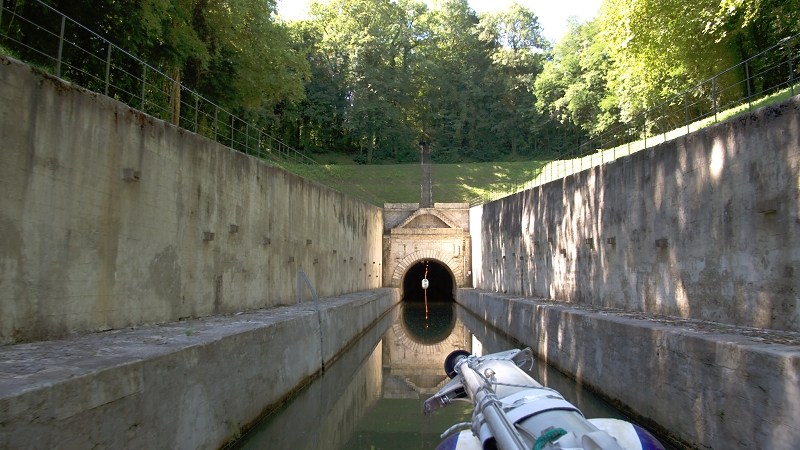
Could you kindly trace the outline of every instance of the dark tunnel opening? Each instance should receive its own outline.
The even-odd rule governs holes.
[[[410,267],[406,273],[403,282],[403,302],[424,302],[427,293],[427,302],[453,302],[454,289],[453,278],[447,267],[442,264],[435,261],[427,260],[422,260]],[[428,280],[428,288],[423,290],[422,283],[423,278]]]
[[[449,337],[455,326],[456,320],[453,278],[447,267],[435,261],[424,260],[415,264],[406,272],[403,282],[403,297],[401,319],[408,337],[419,344],[432,345],[443,341]],[[423,278],[428,280],[427,289],[423,288]]]

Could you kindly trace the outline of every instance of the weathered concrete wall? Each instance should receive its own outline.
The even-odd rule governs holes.
[[[574,376],[580,382],[600,394],[650,428],[670,436],[676,445],[712,449],[758,449],[791,450],[798,448],[800,437],[797,420],[800,415],[800,339],[795,332],[791,341],[760,333],[749,336],[730,333],[733,328],[691,322],[681,325],[675,320],[644,320],[626,315],[498,294],[461,289],[457,300],[476,315],[533,349],[540,360]]]
[[[274,407],[321,369],[323,359],[327,365],[379,318],[397,304],[400,295],[394,289],[377,289],[323,300],[318,314],[312,303],[146,327],[88,334],[67,339],[0,347],[0,449],[42,448],[77,449],[102,448],[142,448],[199,449],[219,448],[256,420],[267,408]],[[331,421],[352,422],[347,416],[331,416]]]
[[[384,381],[382,349],[384,345],[381,339],[387,329],[394,321],[397,315],[397,308],[393,308],[342,354],[335,364],[326,367],[320,378],[298,392],[282,410],[254,428],[253,433],[244,437],[246,444],[244,448],[259,449],[335,449],[344,448],[358,430],[358,426],[363,418],[368,417],[374,406],[382,396]],[[298,424],[302,424],[302,428],[298,430]]]
[[[608,307],[716,321],[738,325],[800,331],[800,110],[800,96],[783,104],[772,106],[563,179],[470,210],[475,287],[483,290],[519,294]]]
[[[316,185],[202,137],[143,114],[106,97],[80,89],[4,57],[0,59],[0,261],[0,344],[51,338],[77,332],[95,331],[295,303],[297,270],[305,270],[321,297],[381,287],[382,210]]]

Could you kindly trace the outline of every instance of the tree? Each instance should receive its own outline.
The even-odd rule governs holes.
[[[230,0],[224,3],[210,0],[193,0],[195,9],[192,13],[192,28],[196,33],[209,57],[205,59],[189,55],[183,66],[189,68],[191,84],[224,106],[242,111],[256,112],[261,108],[270,108],[283,101],[298,101],[304,97],[303,85],[309,70],[304,54],[292,44],[288,28],[284,25],[274,21],[275,0]],[[170,44],[168,48],[182,48]]]
[[[414,149],[414,136],[406,117],[412,92],[410,59],[416,38],[414,28],[415,21],[426,9],[422,4],[410,1],[366,0],[335,0],[325,4],[315,3],[312,7],[313,20],[319,30],[315,53],[332,69],[330,78],[343,81],[342,93],[347,105],[343,113],[343,123],[353,143],[367,163],[378,159],[395,159]]]
[[[542,120],[535,107],[534,82],[543,69],[544,56],[550,48],[550,43],[544,37],[536,14],[514,2],[509,10],[493,14],[487,14],[481,17],[480,24],[482,39],[491,43],[491,58],[493,67],[498,73],[498,94],[493,112],[494,124],[492,131],[496,136],[504,136],[512,156],[516,156],[522,148],[530,149],[535,146],[533,142]]]
[[[177,124],[181,114],[181,84],[198,91],[213,102],[241,113],[259,117],[261,109],[285,101],[297,101],[304,95],[303,80],[308,76],[308,67],[303,55],[294,50],[286,27],[274,21],[275,0],[231,0],[224,2],[209,0],[101,0],[49,0],[49,5],[108,40],[168,75],[173,81],[150,79],[145,80],[152,92],[152,102],[157,103],[164,97],[164,104],[157,105],[159,110],[170,109],[172,122]],[[70,66],[81,68],[65,75],[90,88],[101,90],[98,74],[104,74],[108,46],[78,26],[72,26],[67,39],[81,50],[63,56]],[[142,91],[142,66],[117,53],[112,63],[123,68],[118,72],[131,74],[127,80],[117,80],[122,85],[116,94]],[[28,10],[31,17],[38,17],[43,23],[58,18],[54,13],[42,13],[38,2],[20,2],[18,6]],[[32,48],[46,48],[44,33],[20,29],[30,41]]]
[[[420,71],[420,89],[416,101],[418,113],[414,116],[424,140],[430,142],[432,159],[439,162],[455,162],[464,158],[484,160],[490,159],[494,151],[485,137],[490,131],[491,124],[488,112],[493,99],[496,95],[489,51],[491,46],[487,41],[480,39],[477,16],[465,0],[448,0],[438,4],[425,19],[429,37],[423,41],[418,49],[424,64]]]
[[[613,62],[609,75],[609,88],[617,93],[623,120],[629,121],[681,91],[699,83],[776,43],[781,39],[800,31],[800,0],[640,0],[633,2],[626,0],[606,0],[603,4],[601,18],[601,34]],[[743,73],[729,72],[725,84],[733,85],[745,78]],[[719,96],[710,84],[705,91],[698,91],[702,97]],[[729,90],[727,95],[739,97],[742,93]]]
[[[568,31],[554,49],[550,60],[546,62],[542,73],[535,82],[535,90],[537,97],[537,107],[544,113],[563,124],[571,124],[578,127],[591,137],[595,137],[619,124],[619,114],[617,97],[608,89],[607,77],[612,64],[603,40],[599,38],[600,30],[596,21],[592,21],[582,24],[573,19],[568,24]]]

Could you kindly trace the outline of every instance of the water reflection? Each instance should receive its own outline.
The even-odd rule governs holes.
[[[478,356],[524,346],[505,337],[453,302],[429,302],[427,316],[419,303],[404,303],[395,308],[375,325],[319,378],[300,392],[284,407],[270,416],[238,442],[234,448],[259,449],[433,449],[440,443],[439,435],[453,424],[471,420],[472,405],[466,402],[458,402],[426,418],[422,413],[422,403],[449,381],[443,370],[444,359],[454,349],[464,349]],[[557,371],[541,363],[533,367],[532,376],[544,384],[557,390],[589,417],[622,417],[618,412]]]
[[[400,308],[400,320],[404,331],[411,340],[422,345],[433,345],[444,341],[453,333],[456,323],[455,302],[430,302],[426,304],[420,303],[401,303]]]

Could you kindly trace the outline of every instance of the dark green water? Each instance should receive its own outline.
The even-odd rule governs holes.
[[[388,450],[433,449],[440,443],[440,434],[454,424],[471,420],[472,405],[467,402],[459,402],[434,412],[429,418],[422,414],[422,403],[450,380],[444,374],[443,363],[446,356],[455,349],[464,349],[478,356],[526,346],[507,338],[452,302],[429,302],[426,308],[422,303],[404,303],[394,309],[375,325],[310,385],[301,391],[282,408],[266,418],[239,441],[233,448],[246,449],[301,449],[352,450],[375,449]],[[589,418],[600,417],[625,418],[621,413],[556,370],[542,364],[535,364],[530,373],[539,382],[558,391]]]

